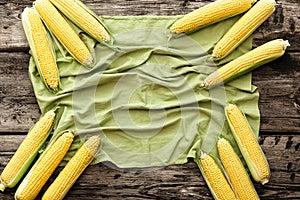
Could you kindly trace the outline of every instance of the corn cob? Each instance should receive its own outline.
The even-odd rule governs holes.
[[[227,56],[230,53],[237,47],[257,29],[270,15],[274,12],[276,3],[275,0],[260,0],[236,22],[222,38],[216,45],[213,51],[213,58],[220,59]]]
[[[54,111],[49,111],[37,122],[29,132],[26,137],[20,145],[15,153],[4,169],[0,177],[1,180],[0,189],[2,192],[7,187],[12,188],[18,183],[29,167],[33,161],[39,150],[48,136],[51,128],[54,121],[55,115]]]
[[[266,43],[246,53],[234,60],[217,69],[217,70],[206,77],[204,81],[201,85],[201,87],[210,88],[220,84],[225,83],[237,77],[245,74],[256,68],[274,60],[278,58],[284,54],[286,49],[289,45],[288,41],[285,41],[281,39],[277,39]]]
[[[231,188],[220,168],[218,166],[212,157],[206,154],[202,154],[200,158],[201,169],[203,169],[201,171],[206,182],[214,198],[220,200],[234,200],[236,199],[235,194]]]
[[[39,16],[36,11],[32,8],[26,8],[22,14],[22,22],[28,42],[32,51],[33,56],[36,64],[47,86],[55,91],[58,89],[59,81],[59,77],[58,70],[55,58],[54,53],[51,47],[49,37],[43,24]]]
[[[72,131],[66,131],[59,137],[53,142],[51,142],[49,146],[34,165],[21,183],[17,190],[15,194],[15,200],[34,200],[42,188],[56,168],[64,157],[68,150],[72,142],[74,137]]]
[[[260,199],[246,171],[241,161],[230,144],[226,139],[219,139],[219,140],[217,145],[220,158],[223,165],[233,187],[236,193],[240,200],[256,200]]]
[[[268,163],[264,154],[258,143],[258,142],[246,118],[236,105],[230,104],[226,107],[226,114],[227,120],[232,131],[233,135],[244,158],[246,162],[251,174],[255,181],[260,182],[264,184],[268,182],[270,177],[270,171]]]
[[[80,2],[78,1],[80,0],[50,0],[58,9],[74,23],[87,33],[100,42],[110,40],[110,36],[100,21],[94,13]]]
[[[64,198],[64,197],[75,182],[85,169],[90,163],[92,161],[100,143],[99,137],[95,136],[93,136],[83,144],[80,148],[70,160],[63,169],[58,176],[50,186],[45,193],[42,198],[44,200],[53,200],[51,199],[60,200]]]
[[[218,0],[198,9],[193,11],[194,12],[189,13],[182,18],[176,21],[170,28],[172,32],[179,33],[191,31],[195,29],[205,27],[203,26],[209,25],[242,13],[249,9],[256,0]]]
[[[80,63],[84,65],[91,66],[93,62],[93,58],[91,54],[88,49],[68,23],[65,19],[51,3],[47,0],[36,0],[34,6],[34,7],[38,12],[41,17],[44,21],[46,25],[56,37],[63,45],[70,54]]]

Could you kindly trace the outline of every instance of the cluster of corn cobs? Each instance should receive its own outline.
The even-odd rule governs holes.
[[[48,88],[53,91],[57,91],[59,87],[59,75],[55,57],[55,52],[51,44],[53,40],[57,40],[68,52],[72,57],[85,66],[92,66],[94,63],[94,59],[91,50],[84,43],[79,36],[68,22],[67,19],[72,22],[89,35],[99,42],[105,42],[110,40],[110,36],[102,22],[94,13],[78,0],[36,0],[31,8],[26,8],[22,14],[22,21],[26,36],[29,43],[32,54],[40,74],[44,80],[45,83]]]
[[[186,15],[174,23],[170,28],[174,33],[180,33],[193,31],[206,26],[234,16],[239,14],[244,13],[241,17],[216,44],[213,50],[212,55],[215,60],[221,59],[227,56],[255,31],[275,10],[275,0],[261,0],[257,2],[254,0],[217,0]],[[223,84],[256,68],[283,55],[289,43],[281,39],[275,39],[260,46],[226,64],[205,78],[201,86],[208,89],[218,85]]]
[[[15,200],[34,200],[62,160],[73,142],[74,134],[71,130],[62,131],[49,141],[49,143],[35,162],[35,160],[39,152],[42,148],[50,134],[54,123],[56,114],[54,110],[50,110],[33,126],[3,171],[0,176],[0,190],[3,191],[7,188],[14,188],[22,178],[22,180],[17,189],[15,196]],[[93,159],[96,152],[97,152],[100,141],[98,136],[92,136],[84,143],[66,165],[46,191],[41,199],[48,200],[56,200],[63,199],[71,187],[80,175]]]
[[[22,15],[23,26],[38,70],[46,85],[50,90],[57,91],[59,88],[59,74],[56,63],[55,54],[53,47],[51,38],[58,40],[67,51],[80,63],[86,66],[91,66],[95,63],[91,52],[81,40],[78,35],[71,27],[66,18],[75,24],[81,29],[99,42],[106,42],[110,40],[110,36],[107,29],[99,18],[88,8],[78,0],[36,0],[33,7],[25,9]],[[221,59],[227,56],[255,31],[275,10],[275,0],[261,0],[257,2],[254,0],[217,0],[186,15],[174,23],[169,29],[175,33],[190,32],[231,17],[244,13],[243,15],[216,44],[213,50],[212,55],[215,60]],[[281,39],[276,39],[260,46],[230,62],[225,65],[206,77],[201,86],[208,89],[217,85],[223,84],[254,69],[283,55],[289,43]]]
[[[250,199],[253,200],[260,199],[245,168],[241,160],[229,142],[224,138],[219,138],[217,145],[219,159],[211,156],[202,152],[200,158],[200,162],[199,166],[205,180],[215,199],[221,200],[236,199],[246,200]],[[265,184],[269,181],[270,175],[270,169],[266,158],[246,118],[237,106],[233,104],[229,104],[225,109],[225,112],[228,123],[239,149],[254,180],[263,184]]]
[[[225,34],[217,43],[213,50],[212,55],[215,60],[222,59],[227,56],[255,31],[275,10],[275,0],[261,0],[257,2],[254,0],[217,0],[184,16],[173,24],[170,29],[175,33],[180,33],[193,31],[208,25],[239,14],[244,13],[241,17]],[[215,199],[222,199],[226,200],[231,199],[259,199],[251,180],[240,159],[229,142],[225,138],[220,138],[217,143],[219,158],[214,158],[209,155],[202,152],[200,158],[200,169]],[[241,153],[254,180],[263,184],[269,182],[270,172],[269,166],[264,154],[259,145],[246,118],[236,105],[230,104],[225,108],[226,118]],[[276,39],[262,45],[235,59],[221,67],[205,78],[201,86],[208,89],[227,82],[283,55],[289,43],[281,39]]]
[[[80,63],[86,66],[93,66],[93,59],[92,53],[83,42],[67,20],[68,19],[96,40],[100,42],[110,41],[110,37],[104,26],[98,17],[82,3],[77,0],[36,0],[31,8],[26,8],[22,14],[22,22],[31,51],[38,70],[46,85],[51,90],[56,92],[59,88],[59,73],[56,61],[56,54],[52,42],[57,41]],[[64,157],[73,141],[74,133],[69,130],[64,131],[58,134],[48,142],[52,131],[57,109],[48,112],[35,124],[19,147],[16,152],[2,172],[0,178],[0,190],[3,191],[7,188],[13,188],[22,180],[15,194],[15,199],[22,200],[34,200],[40,191]],[[63,199],[68,191],[80,175],[93,159],[100,142],[99,137],[95,136],[89,138],[75,154],[66,165],[55,180],[46,191],[41,199]],[[47,144],[41,155],[37,158],[38,153]]]

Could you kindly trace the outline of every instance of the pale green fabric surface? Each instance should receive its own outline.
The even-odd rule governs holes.
[[[160,166],[183,163],[187,162],[188,157],[194,158],[199,153],[200,148],[207,152],[216,153],[215,146],[216,138],[220,134],[233,141],[225,121],[223,107],[227,102],[236,103],[247,116],[257,135],[259,127],[258,92],[255,87],[251,85],[251,74],[246,75],[221,87],[206,91],[198,87],[202,80],[210,73],[216,69],[216,65],[212,61],[207,53],[211,53],[213,46],[235,21],[237,17],[210,26],[186,36],[182,35],[172,36],[167,29],[179,16],[143,16],[137,17],[127,16],[125,17],[102,17],[103,21],[113,35],[114,41],[111,48],[100,44],[81,33],[82,38],[90,49],[94,49],[95,65],[92,69],[87,69],[76,62],[66,53],[64,57],[57,49],[57,58],[61,80],[61,90],[55,94],[49,92],[40,77],[32,59],[29,66],[29,73],[34,89],[35,94],[42,113],[57,106],[63,107],[62,115],[54,133],[67,129],[76,130],[78,136],[66,158],[67,160],[80,144],[80,139],[84,140],[87,136],[96,134],[101,136],[102,145],[94,163],[108,161],[122,168]],[[222,64],[250,50],[251,38],[246,41],[226,59],[221,61]]]

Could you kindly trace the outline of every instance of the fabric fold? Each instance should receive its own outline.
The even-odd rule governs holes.
[[[94,163],[103,162],[122,168],[137,168],[186,163],[189,157],[195,158],[203,144],[212,154],[216,154],[215,144],[217,136],[221,134],[230,141],[234,141],[225,122],[223,107],[227,102],[236,103],[249,118],[250,123],[258,135],[259,125],[258,92],[251,83],[251,73],[216,89],[206,91],[197,87],[205,77],[223,64],[250,50],[252,41],[250,37],[227,58],[217,63],[212,60],[210,54],[215,44],[229,28],[239,17],[235,17],[207,27],[187,35],[172,35],[167,28],[181,16],[135,16],[115,17],[105,16],[101,18],[112,34],[114,43],[110,46],[97,43],[74,26],[86,45],[93,50],[96,64],[91,70],[82,66],[67,55],[62,55],[61,51],[56,47],[58,67],[61,78],[62,90],[55,94],[48,92],[44,85],[33,61],[29,62],[29,73],[37,100],[42,113],[56,106],[64,107],[64,112],[54,134],[59,130],[68,129],[76,130],[77,135],[69,153],[63,160],[67,161],[74,152],[89,135],[100,135],[102,143],[101,150],[96,156]]]

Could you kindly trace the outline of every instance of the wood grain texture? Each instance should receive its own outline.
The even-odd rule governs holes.
[[[67,196],[66,200],[77,199],[91,200],[98,199],[119,199],[123,198],[128,199],[213,199],[195,163],[191,161],[183,165],[173,165],[166,167],[153,168],[145,170],[122,170],[112,167],[108,164],[100,164],[89,166],[73,187]],[[261,199],[300,199],[300,192],[299,188],[300,184],[300,162],[299,158],[300,136],[287,135],[285,136],[274,136],[270,135],[260,137],[260,143],[268,159],[272,175],[269,183],[263,186],[257,183],[254,184]],[[0,143],[0,159],[1,157],[0,171],[1,171],[23,138],[25,136],[2,135]],[[0,193],[0,199],[12,200],[15,189],[9,189],[4,193]],[[41,193],[42,194],[62,168],[59,168],[48,182]]]
[[[260,93],[259,106],[261,113],[261,130],[264,132],[299,132],[300,126],[300,53],[296,52],[292,53],[287,52],[284,56],[253,71],[253,84],[257,86]]]
[[[124,15],[181,15],[189,12],[212,1],[204,0],[171,0],[167,1],[155,0],[113,0],[107,1],[97,0],[95,1],[87,0],[82,1],[93,10],[98,15],[117,15],[115,16]],[[292,45],[289,49],[291,51],[300,50],[300,22],[299,15],[300,11],[299,0],[277,0],[276,10],[273,14],[262,26],[258,28],[254,35],[254,47],[272,39],[279,38],[288,39]],[[0,47],[0,51],[23,51],[29,48],[24,33],[21,23],[21,14],[25,7],[28,7],[32,5],[32,1],[28,0],[21,1],[13,0],[8,1],[0,0],[0,17],[1,21],[0,32],[0,39],[1,43]]]

